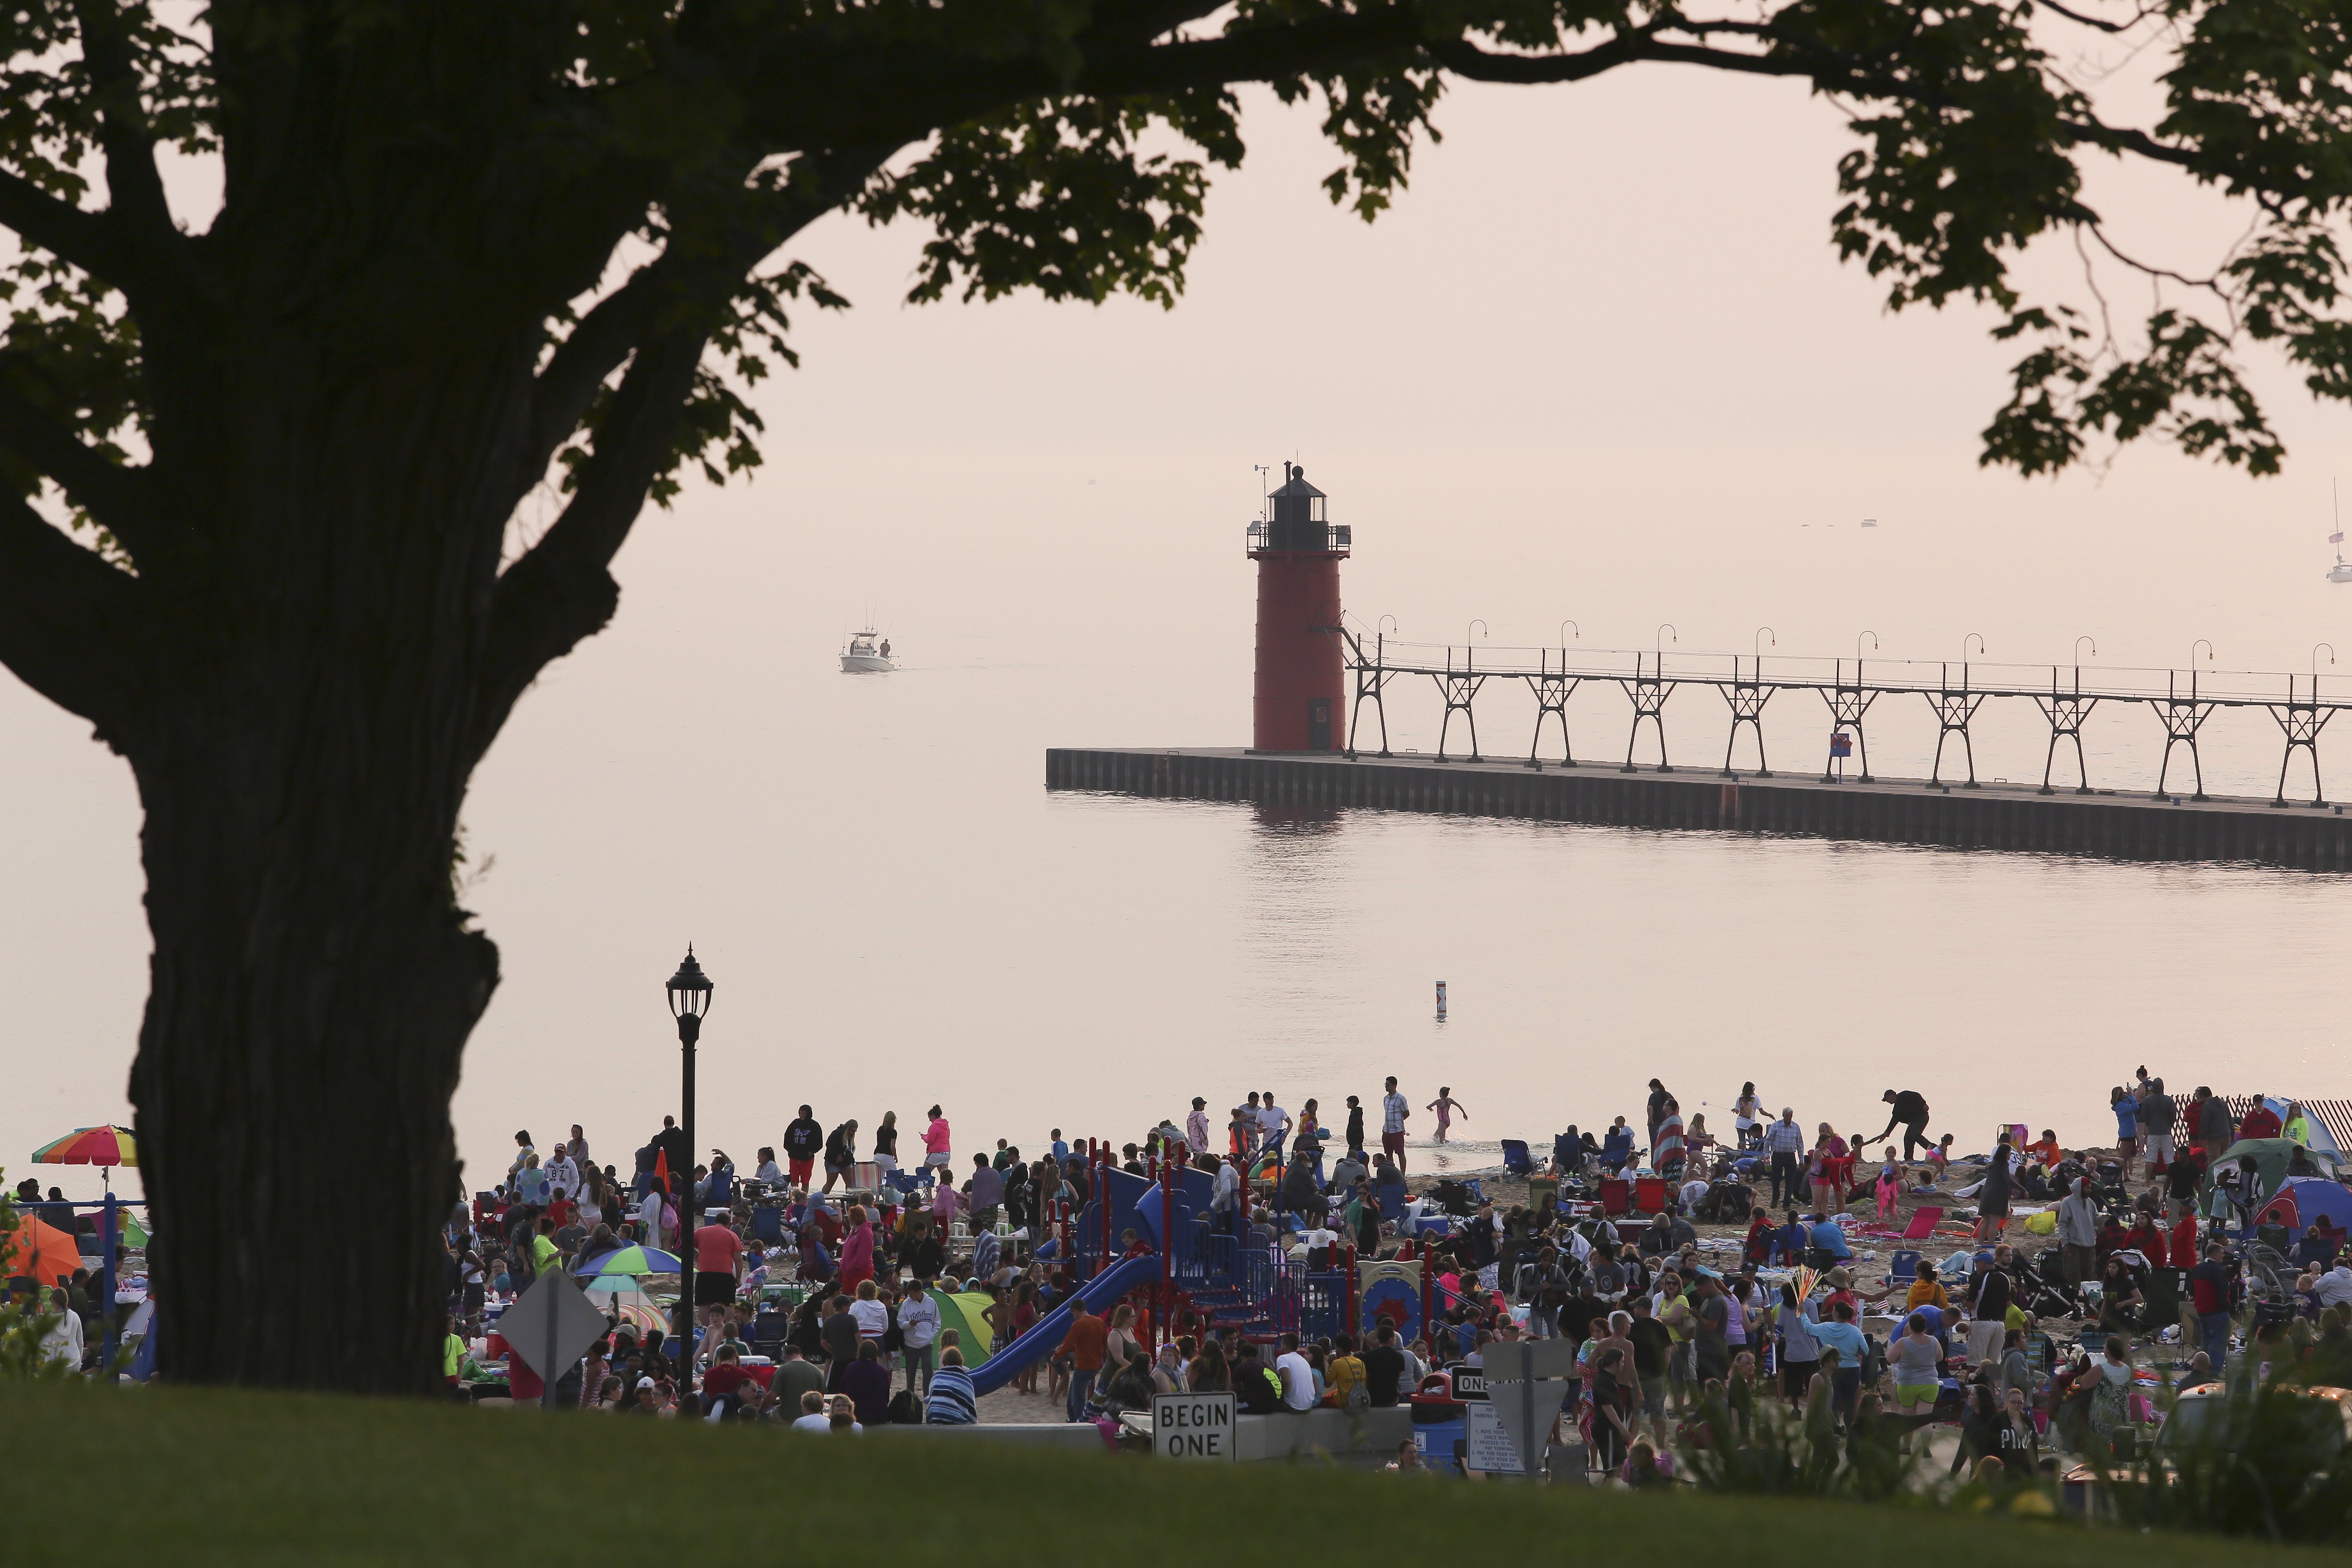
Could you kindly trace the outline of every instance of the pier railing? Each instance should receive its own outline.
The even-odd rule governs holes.
[[[2352,674],[2324,691],[2322,675],[2195,668],[2169,669],[2079,664],[2027,664],[1978,660],[1939,661],[1590,648],[1426,644],[1339,627],[1353,684],[1347,752],[1390,756],[1385,705],[1388,685],[1399,676],[1429,678],[1444,704],[1435,759],[1481,761],[1475,703],[1488,682],[1526,683],[1538,709],[1526,766],[1541,769],[1547,720],[1558,719],[1560,767],[1578,767],[1569,732],[1566,700],[1586,683],[1617,687],[1628,698],[1632,720],[1622,770],[1635,771],[1634,752],[1645,722],[1655,731],[1661,771],[1670,771],[1665,730],[1666,701],[1682,686],[1712,687],[1730,707],[1731,726],[1721,772],[1735,777],[1732,759],[1743,726],[1752,733],[1758,763],[1748,773],[1769,778],[1761,727],[1765,707],[1780,692],[1813,692],[1824,705],[1832,730],[1848,735],[1863,782],[1871,782],[1866,726],[1871,709],[1883,695],[1916,696],[1928,702],[1939,728],[1927,785],[1942,788],[1941,767],[1948,746],[1955,746],[1967,773],[1960,787],[1977,788],[1971,725],[1985,701],[2027,701],[2038,707],[2050,734],[2041,792],[2052,793],[2055,758],[2063,745],[2074,748],[2079,793],[2092,793],[2080,731],[2101,704],[2144,705],[2161,724],[2166,745],[2152,794],[2165,796],[2174,751],[2185,748],[2198,801],[2206,800],[2200,749],[2200,729],[2217,708],[2262,708],[2276,722],[2284,745],[2274,806],[2285,807],[2288,772],[2298,750],[2311,762],[2315,807],[2326,805],[2318,763],[2318,737],[2334,716],[2352,706]],[[1455,716],[1466,725],[1467,754],[1448,752]],[[1367,743],[1366,706],[1377,726],[1377,747]]]

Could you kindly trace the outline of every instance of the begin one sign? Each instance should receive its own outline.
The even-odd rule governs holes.
[[[1152,1402],[1154,1453],[1162,1458],[1233,1461],[1235,1458],[1235,1396],[1230,1392],[1212,1393],[1155,1394]]]

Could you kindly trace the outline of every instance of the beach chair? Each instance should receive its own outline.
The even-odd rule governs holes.
[[[1916,1281],[1922,1254],[1915,1249],[1898,1249],[1891,1252],[1888,1277],[1889,1284],[1907,1286]]]
[[[1623,1177],[1604,1177],[1600,1185],[1600,1195],[1603,1213],[1611,1216],[1626,1214],[1632,1211],[1632,1184]]]
[[[1643,1214],[1655,1214],[1664,1210],[1668,1201],[1668,1184],[1664,1178],[1656,1176],[1643,1176],[1633,1179],[1633,1204],[1636,1211]]]
[[[781,1243],[784,1236],[782,1207],[774,1204],[760,1204],[753,1207],[751,1212],[751,1229],[753,1239],[771,1245]]]
[[[1930,1206],[1915,1210],[1902,1236],[1904,1240],[1919,1240],[1930,1237],[1945,1213],[1944,1207]]]
[[[1525,1140],[1502,1139],[1500,1145],[1506,1174],[1523,1176],[1532,1175],[1535,1168],[1528,1144]]]

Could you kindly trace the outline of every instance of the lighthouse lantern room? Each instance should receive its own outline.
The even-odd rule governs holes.
[[[1285,464],[1286,482],[1266,497],[1265,516],[1248,528],[1248,556],[1258,563],[1257,609],[1252,750],[1284,752],[1337,750],[1344,745],[1344,668],[1341,645],[1339,563],[1350,553],[1350,528],[1328,524],[1326,494],[1307,482],[1302,468]]]

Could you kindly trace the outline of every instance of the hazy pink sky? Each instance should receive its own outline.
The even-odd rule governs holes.
[[[1458,89],[1396,210],[1370,228],[1328,205],[1316,184],[1335,161],[1306,120],[1251,94],[1250,166],[1217,186],[1189,293],[1180,307],[900,306],[921,235],[832,219],[798,249],[857,306],[799,323],[804,365],[761,389],[770,458],[755,485],[686,490],[674,514],[649,513],[620,559],[620,620],[528,696],[480,775],[467,815],[476,852],[500,858],[471,901],[506,952],[508,980],[476,1040],[458,1104],[462,1149],[480,1170],[514,1126],[604,1113],[606,1158],[651,1129],[624,1079],[670,1074],[657,988],[687,938],[719,946],[790,903],[804,940],[887,868],[899,909],[924,895],[887,848],[830,842],[819,799],[866,769],[930,769],[948,791],[970,755],[856,751],[811,681],[869,604],[911,656],[1038,669],[1043,733],[1056,743],[1237,744],[1247,729],[1250,585],[1239,535],[1259,493],[1252,465],[1297,457],[1358,535],[1345,592],[1359,617],[1394,612],[1412,635],[1454,639],[1479,615],[1498,642],[1547,640],[1572,615],[1591,643],[1645,646],[1671,621],[1685,646],[1744,650],[1765,623],[1789,652],[1844,653],[1866,626],[1888,653],[1942,658],[1978,631],[2000,658],[2053,660],[2088,632],[2110,661],[2166,664],[2204,635],[2234,667],[2303,668],[2348,602],[2320,581],[2341,414],[2312,410],[2284,375],[2263,378],[2293,453],[2285,479],[2256,483],[2150,445],[2098,475],[2031,484],[1975,466],[1976,434],[2002,398],[2007,358],[1974,308],[1888,319],[1876,286],[1828,248],[1839,117],[1796,88],[1654,68],[1568,89]],[[146,987],[134,795],[127,771],[74,720],[0,680],[0,993],[8,996],[0,1166],[68,1126],[129,1116],[122,1089]],[[719,1016],[772,1040],[737,1144],[776,1135],[802,1066],[837,1083],[845,1064],[1004,1116],[1020,1099],[949,1040],[861,1037],[857,1000],[779,951],[728,954]],[[2237,229],[2211,201],[2163,180],[2101,174],[2093,192],[2128,242],[2188,265],[2211,262]],[[2029,279],[2065,287],[2080,267],[2065,245],[2029,265]],[[923,986],[930,957],[911,949],[877,984]],[[1039,1050],[1101,1022],[1040,1023]],[[1025,729],[1003,766],[1042,772]],[[1052,672],[1076,663],[1095,674],[1061,697]],[[2115,283],[2126,319],[2148,292]]]

